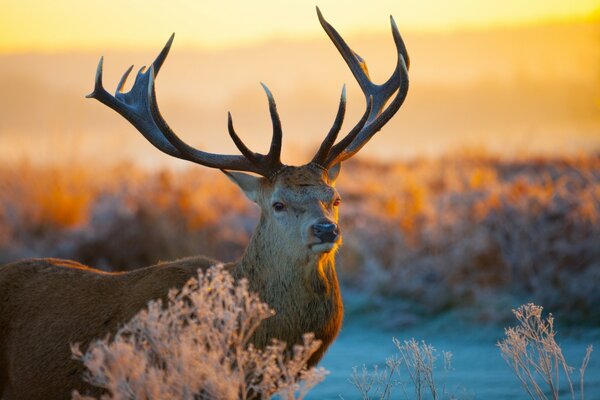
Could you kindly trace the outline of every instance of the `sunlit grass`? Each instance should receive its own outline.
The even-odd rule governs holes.
[[[511,318],[507,310],[525,301],[537,301],[577,322],[592,323],[600,316],[600,299],[593,283],[599,281],[600,237],[600,156],[591,155],[555,158],[533,157],[502,158],[479,152],[463,152],[443,157],[385,164],[349,162],[343,169],[339,187],[343,200],[341,219],[345,247],[339,252],[339,272],[343,283],[412,304],[411,312],[426,316],[450,310],[469,310],[469,317],[481,321]],[[194,254],[205,254],[228,262],[240,256],[257,222],[258,211],[223,175],[200,167],[181,171],[163,170],[151,172],[128,165],[103,168],[101,174],[91,165],[39,167],[26,164],[0,168],[0,262],[34,256],[55,256],[75,259],[105,269],[130,269]]]
[[[568,387],[568,392],[572,400],[577,398],[584,399],[584,377],[593,349],[589,344],[579,370],[579,396],[576,396],[573,379],[574,368],[568,365],[561,348],[555,338],[554,319],[552,314],[542,318],[543,307],[531,303],[521,306],[513,312],[519,324],[515,327],[505,328],[506,337],[497,344],[504,359],[512,370],[531,399],[549,399],[558,400],[561,392],[560,385],[560,380],[567,381],[562,385]]]

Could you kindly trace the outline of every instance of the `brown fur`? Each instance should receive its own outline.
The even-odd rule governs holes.
[[[83,364],[71,358],[70,343],[79,342],[85,347],[91,340],[113,334],[119,326],[130,319],[152,299],[165,298],[169,288],[179,288],[198,271],[218,262],[204,257],[192,257],[171,262],[167,262],[125,273],[106,273],[71,261],[52,259],[30,259],[0,267],[0,399],[69,399],[72,389],[99,394],[97,390],[82,381]],[[235,278],[246,278],[254,291],[277,312],[261,324],[252,340],[258,346],[264,346],[274,337],[291,344],[301,342],[303,333],[312,332],[324,343],[310,361],[310,365],[315,365],[335,338],[341,325],[343,310],[334,263],[335,248],[329,252],[317,253],[310,251],[307,243],[314,242],[309,227],[318,219],[326,218],[338,222],[337,209],[332,204],[336,194],[332,179],[323,171],[310,164],[302,167],[287,167],[272,182],[264,178],[228,174],[262,209],[260,222],[242,258],[238,262],[225,265]],[[273,201],[285,201],[288,207],[284,215],[276,216],[272,208]]]

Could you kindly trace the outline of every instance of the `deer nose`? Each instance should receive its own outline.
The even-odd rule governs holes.
[[[322,223],[317,223],[312,226],[313,235],[322,241],[322,242],[326,243],[330,242],[331,243],[336,241],[339,235],[339,228],[337,224],[330,222],[320,222]]]

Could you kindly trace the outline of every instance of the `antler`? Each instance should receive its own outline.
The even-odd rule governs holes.
[[[169,155],[213,168],[253,172],[270,178],[284,167],[280,159],[282,140],[281,125],[274,98],[266,85],[262,84],[267,96],[273,128],[270,150],[266,155],[253,152],[242,141],[234,130],[231,114],[228,114],[228,132],[242,155],[225,155],[209,153],[193,148],[181,140],[172,130],[162,116],[157,105],[155,87],[155,79],[169,52],[174,38],[173,34],[155,60],[148,69],[140,68],[130,92],[123,92],[124,86],[133,66],[127,69],[120,81],[114,96],[110,95],[104,88],[102,84],[103,58],[101,57],[97,68],[94,91],[86,97],[96,99],[119,113],[141,132],[144,137],[158,149]],[[325,20],[317,6],[318,17],[322,26],[348,65],[364,94],[367,104],[365,112],[361,119],[343,139],[334,145],[342,125],[345,113],[346,97],[345,87],[343,88],[335,122],[318,150],[311,163],[327,168],[351,157],[361,149],[393,116],[403,103],[408,91],[408,74],[409,60],[407,52],[394,20],[390,17],[393,37],[396,45],[398,59],[394,74],[383,84],[379,85],[372,82],[369,76],[366,62],[350,48],[336,30]],[[386,106],[390,98],[397,92],[395,98]]]
[[[228,130],[232,140],[243,155],[225,155],[209,153],[193,148],[181,140],[168,125],[160,113],[156,100],[155,79],[167,56],[174,38],[173,34],[155,60],[147,70],[143,66],[138,73],[133,86],[129,92],[122,91],[133,65],[125,72],[118,85],[114,96],[110,95],[104,88],[102,84],[103,58],[101,56],[97,69],[95,80],[95,86],[93,92],[86,97],[96,99],[116,111],[131,123],[150,143],[163,152],[169,155],[213,168],[254,172],[266,177],[270,177],[283,167],[280,158],[282,139],[281,125],[273,96],[266,85],[262,84],[268,98],[270,113],[273,125],[273,133],[269,153],[265,155],[253,152],[243,143],[233,128],[231,114],[228,115]]]
[[[373,83],[370,79],[366,63],[361,57],[350,48],[339,34],[324,18],[318,7],[317,12],[320,23],[346,62],[362,90],[365,96],[367,104],[365,114],[353,129],[338,143],[333,145],[341,126],[345,109],[345,87],[343,91],[337,116],[332,128],[320,147],[312,162],[326,168],[348,159],[358,152],[393,116],[401,106],[407,94],[409,85],[408,78],[408,70],[410,61],[403,41],[393,18],[390,16],[392,33],[396,47],[398,58],[395,70],[391,77],[384,83],[380,85]],[[387,102],[396,91],[397,93],[393,100],[386,106]]]

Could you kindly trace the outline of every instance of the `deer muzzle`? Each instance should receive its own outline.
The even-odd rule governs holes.
[[[313,235],[317,238],[323,243],[334,243],[339,239],[340,231],[338,225],[332,222],[328,221],[329,222],[323,222],[317,223],[312,226],[312,231]]]

